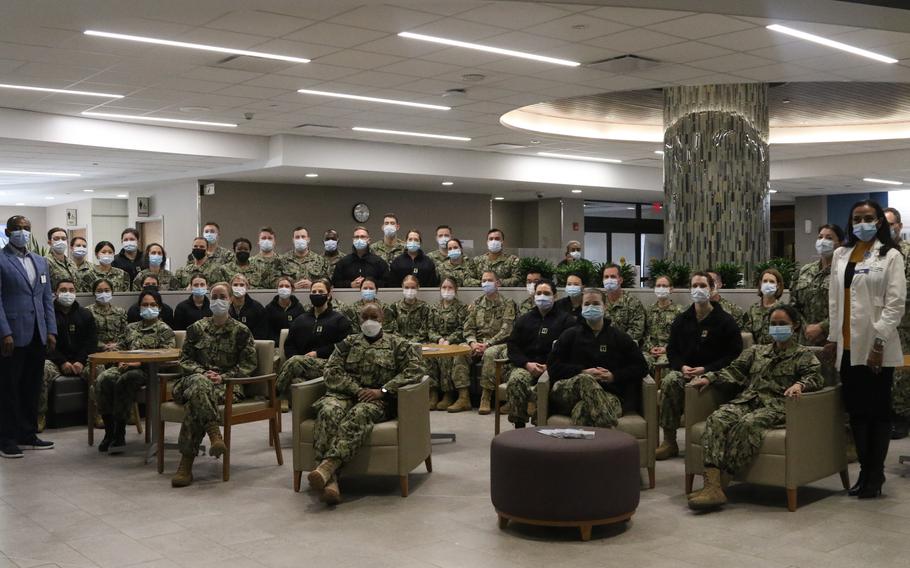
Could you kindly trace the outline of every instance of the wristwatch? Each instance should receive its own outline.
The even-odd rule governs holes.
[[[884,339],[878,337],[874,339],[874,347],[881,348],[883,348],[885,343]]]
[[[384,387],[381,387],[380,390],[384,396],[390,394],[390,391]]]

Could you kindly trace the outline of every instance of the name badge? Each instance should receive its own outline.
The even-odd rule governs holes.
[[[69,332],[71,333],[75,333],[76,329],[75,325],[74,324],[70,324],[69,327]]]
[[[708,337],[708,330],[702,330],[701,334],[701,338],[704,339]]]
[[[416,268],[413,268],[412,274],[418,274],[418,268],[414,267]]]
[[[316,334],[321,334],[323,330],[323,326],[321,325],[320,325],[316,327]]]
[[[241,318],[241,322],[245,324],[247,323],[247,318],[246,316],[242,316]]]
[[[547,335],[548,333],[548,329],[544,327],[545,328],[541,328],[540,335]]]
[[[855,274],[868,274],[870,271],[869,267],[864,269],[857,269],[855,270]]]
[[[292,316],[288,315],[287,318],[288,322],[292,322],[293,320]]]
[[[47,278],[46,274],[41,274],[40,277],[40,283],[43,284],[47,283]]]
[[[600,345],[599,347],[599,351],[602,353],[606,353],[607,351],[607,346],[605,345]]]

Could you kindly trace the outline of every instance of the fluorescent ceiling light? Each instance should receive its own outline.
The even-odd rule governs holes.
[[[253,57],[297,63],[310,63],[310,59],[246,50],[201,44],[147,37],[91,30],[86,30],[84,34],[90,36],[100,37],[160,45],[193,49]]]
[[[494,200],[499,201],[501,201],[505,199],[505,198],[501,196],[498,196],[494,197]]]
[[[56,198],[52,196],[47,196],[43,199],[48,200],[53,200]]]
[[[903,182],[892,180],[888,180],[876,178],[863,178],[863,181],[872,183],[876,183],[890,185],[902,185]]]
[[[0,84],[0,88],[22,90],[55,93],[97,97],[118,99],[123,98],[123,95],[106,93],[85,91],[65,89],[61,89],[41,87],[9,84]]]
[[[572,192],[570,193],[578,194],[582,193],[582,190],[578,189],[574,189],[570,191]]]
[[[462,41],[408,32],[402,32],[397,35],[405,38],[414,39],[457,47],[482,51],[520,58],[573,67],[577,67],[582,64],[575,61],[543,56],[535,54]]]
[[[321,96],[332,97],[362,101],[413,107],[420,108],[438,110],[451,110],[451,107],[447,106],[412,102],[408,101],[357,95],[342,93],[324,91],[305,89],[299,89],[297,93]]]
[[[890,57],[830,39],[777,24],[767,25],[767,29],[802,39],[808,41],[865,57],[878,61],[891,64],[898,63],[898,60]]]
[[[310,178],[315,178],[319,177],[319,174],[317,173],[309,173],[305,174],[305,177]]]
[[[467,137],[433,134],[415,132],[361,127],[353,127],[352,130],[356,131],[406,136],[419,137],[441,139],[459,141],[469,141],[472,139]]]
[[[73,173],[44,172],[36,171],[8,170],[0,170],[0,174],[27,175],[43,176],[64,177],[81,177],[81,174]]]
[[[18,202],[14,204],[17,206],[23,206],[26,204],[23,202]]]
[[[93,193],[95,191],[91,189],[84,189],[83,192],[89,193]]]
[[[131,120],[147,121],[197,125],[235,128],[238,124],[190,120],[165,118],[145,116],[108,113],[84,111],[80,114],[87,116],[109,118],[115,118]]]
[[[119,194],[115,197],[122,198],[126,198],[129,196],[126,194]]]
[[[538,152],[537,155],[544,157],[548,157],[566,159],[611,163],[622,163],[622,161],[617,159],[601,158],[557,153],[545,152]]]
[[[454,182],[450,181],[445,181],[441,182],[442,187],[443,186],[450,186],[454,185]]]

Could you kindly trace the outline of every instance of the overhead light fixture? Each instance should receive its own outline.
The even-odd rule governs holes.
[[[352,130],[356,131],[407,136],[439,139],[459,141],[470,141],[472,138],[466,137],[434,134],[406,131],[402,131],[383,129],[360,127],[353,127]]]
[[[438,110],[451,110],[451,107],[447,106],[421,103],[392,99],[365,96],[334,92],[306,89],[298,89],[298,93],[311,95],[340,98],[360,101],[381,103],[427,109]]]
[[[493,198],[493,199],[497,201],[501,201],[505,199],[505,198],[501,196],[497,196]]]
[[[23,206],[26,204],[23,202],[18,202],[14,204],[17,206]]]
[[[574,61],[544,56],[531,53],[518,51],[473,43],[433,36],[408,32],[402,32],[397,35],[402,37],[457,47],[493,53],[508,56],[573,67],[579,67],[581,63]]]
[[[128,195],[126,194],[119,194],[115,197],[122,198],[128,198]]]
[[[95,191],[91,189],[84,189],[83,192],[89,193],[93,193]]]
[[[592,157],[546,152],[538,152],[537,156],[586,161],[610,163],[622,163],[622,160],[607,158]]]
[[[890,185],[903,185],[903,182],[893,180],[889,180],[877,178],[863,178],[863,181],[873,183],[883,184]]]
[[[119,99],[124,97],[123,95],[107,93],[86,91],[65,89],[60,89],[43,87],[9,84],[0,84],[0,88],[31,91],[65,94]]]
[[[237,124],[202,121],[179,119],[174,119],[157,117],[134,115],[130,115],[98,112],[84,111],[80,114],[86,116],[108,118],[116,118],[121,119],[169,123],[197,125],[219,127],[225,127],[232,128],[237,127]]]
[[[582,190],[578,189],[575,189],[571,190],[571,193],[575,194],[579,194],[582,193]]]
[[[840,42],[778,24],[766,25],[767,29],[825,46],[855,54],[881,62],[891,64],[898,63],[897,59],[850,45]]]
[[[305,174],[305,177],[310,178],[315,178],[319,177],[319,174],[317,173],[309,173]]]
[[[52,196],[45,196],[44,199],[47,200],[53,200],[56,198]]]
[[[441,182],[442,187],[443,186],[450,186],[454,185],[454,182],[450,181],[445,181]]]
[[[239,49],[202,44],[123,34],[92,30],[87,30],[83,33],[89,36],[100,37],[160,45],[239,55],[259,58],[283,61],[294,63],[308,63],[312,60],[304,58]]]
[[[43,176],[60,177],[81,177],[82,174],[74,173],[49,172],[14,170],[0,170],[0,174],[25,175]]]

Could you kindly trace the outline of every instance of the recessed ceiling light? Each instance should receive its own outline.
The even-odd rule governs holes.
[[[362,101],[413,107],[420,108],[438,110],[451,110],[451,107],[447,106],[421,103],[392,99],[365,96],[334,92],[305,89],[298,89],[298,93],[311,95],[331,97]]]
[[[454,182],[450,181],[445,181],[441,182],[442,187],[443,186],[450,186],[454,185]]]
[[[660,150],[655,150],[654,153],[660,155],[664,155],[664,151]]]
[[[0,84],[0,88],[22,90],[42,92],[66,94],[118,99],[123,98],[124,95],[97,92],[63,89],[50,88],[33,86],[6,84]]]
[[[45,196],[44,199],[47,200],[53,200],[56,198],[52,196]]]
[[[501,196],[498,196],[494,197],[494,200],[499,201],[501,201],[505,199],[505,198]]]
[[[887,56],[813,34],[776,24],[766,26],[767,29],[795,37],[801,39],[858,55],[882,62],[891,64],[898,63],[898,60]]]
[[[903,182],[893,180],[889,180],[877,178],[863,178],[863,181],[872,183],[876,183],[890,185],[902,185]]]
[[[36,171],[8,170],[0,170],[0,174],[27,175],[61,177],[81,177],[81,174],[75,173],[46,172]]]
[[[208,51],[283,61],[295,63],[309,63],[310,59],[260,52],[201,44],[147,37],[91,30],[86,30],[83,34],[91,36],[132,41],[138,42]]]
[[[309,173],[305,174],[305,177],[310,178],[315,178],[319,177],[319,174],[317,173]]]
[[[582,190],[578,189],[575,189],[571,190],[571,193],[575,194],[579,194],[582,193]]]
[[[634,205],[633,207],[626,207],[627,210],[635,210],[635,209]]]
[[[238,124],[190,120],[165,118],[145,116],[95,112],[83,111],[81,114],[85,116],[108,118],[117,118],[121,119],[158,122],[197,125],[235,128]]]
[[[201,106],[185,106],[179,108],[180,112],[190,113],[207,112],[211,111],[211,107]]]
[[[353,127],[352,130],[356,131],[406,136],[430,138],[460,141],[470,141],[472,138],[466,137],[434,134],[415,132],[361,127]]]
[[[26,204],[23,202],[18,202],[14,204],[17,206],[23,206]]]
[[[126,198],[129,196],[126,194],[118,194],[117,197],[120,198]]]
[[[594,157],[573,155],[547,152],[538,152],[537,155],[545,157],[548,157],[577,160],[611,163],[622,163],[622,160],[615,159]]]
[[[83,192],[89,193],[93,193],[95,191],[91,189],[84,189]]]
[[[556,58],[543,56],[535,54],[490,46],[445,38],[407,32],[401,32],[397,36],[411,39],[415,39],[429,42],[482,51],[503,55],[573,67],[577,67],[581,65],[579,62]]]

